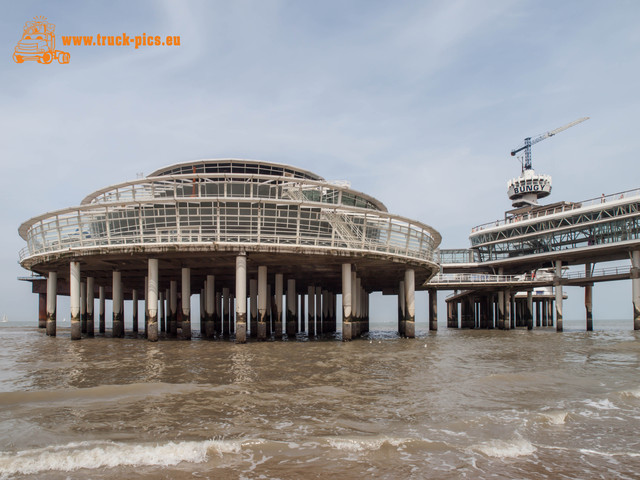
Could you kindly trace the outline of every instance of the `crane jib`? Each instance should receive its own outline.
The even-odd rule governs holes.
[[[569,128],[585,121],[589,119],[589,117],[584,117],[551,131],[547,132],[536,137],[532,139],[531,137],[526,137],[524,145],[515,149],[511,151],[511,156],[515,156],[519,152],[526,149],[539,142],[545,139],[553,136]],[[527,162],[528,166],[525,168],[530,168],[530,150],[528,150],[529,154],[529,158]]]
[[[523,146],[517,149],[511,151],[511,156],[515,156],[515,154],[527,148],[527,145],[523,145]]]

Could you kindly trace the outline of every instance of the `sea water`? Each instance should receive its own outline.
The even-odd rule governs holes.
[[[12,323],[0,325],[0,478],[72,478],[117,479],[354,478],[500,478],[640,478],[640,334],[627,322],[608,322],[602,330],[582,332],[582,322],[565,322],[566,331],[558,334],[554,328],[518,329],[510,331],[445,329],[434,332],[419,329],[415,339],[398,339],[391,322],[379,325],[367,337],[345,343],[336,338],[257,342],[238,345],[228,341],[194,339],[190,341],[165,339],[153,344],[129,334],[123,340],[103,336],[71,342],[68,329],[59,325],[57,338],[50,338],[33,325]]]

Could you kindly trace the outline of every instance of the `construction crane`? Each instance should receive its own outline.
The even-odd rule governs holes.
[[[515,156],[519,152],[525,149],[525,160],[523,166],[523,170],[532,170],[531,153],[531,147],[537,143],[565,130],[589,119],[591,117],[583,117],[568,124],[535,137],[536,138],[529,137],[525,138],[523,145],[511,151],[511,156]]]

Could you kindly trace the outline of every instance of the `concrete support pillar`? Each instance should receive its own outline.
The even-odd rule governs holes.
[[[487,329],[495,329],[495,307],[494,309],[495,302],[495,296],[493,293],[489,293],[487,297],[488,318],[488,322]]]
[[[342,320],[342,341],[348,341],[352,339],[352,304],[351,293],[352,289],[351,282],[351,264],[342,264],[342,313],[343,311]]]
[[[149,312],[149,303],[148,292],[149,288],[148,284],[149,280],[148,273],[148,266],[147,268],[147,274],[144,279],[145,280],[143,293],[144,301],[143,309],[144,323],[144,337],[148,339]]]
[[[555,263],[555,279],[554,283],[555,287],[556,313],[556,331],[563,331],[563,291],[562,286],[560,283],[560,279],[562,275],[562,263],[559,259]]]
[[[307,330],[309,338],[315,336],[316,332],[316,321],[315,317],[316,311],[316,299],[315,301],[316,288],[312,285],[307,286]]]
[[[415,273],[413,269],[407,269],[405,272],[405,296],[406,312],[405,335],[408,338],[415,338]]]
[[[473,298],[469,295],[462,297],[461,302],[461,320],[460,324],[461,328],[473,328],[474,324],[474,320],[473,303]]]
[[[170,288],[166,288],[165,291],[165,303],[166,325],[166,331],[167,335],[168,335],[170,331],[171,313],[171,309],[170,300],[171,296],[170,292]]]
[[[323,334],[327,332],[329,321],[329,292],[326,290],[322,290],[322,323],[320,333]]]
[[[517,293],[518,292],[514,292],[513,296],[514,310],[513,309],[514,315],[514,319],[515,325],[513,325],[513,328],[517,327],[524,326],[524,318],[523,305],[524,305],[522,301],[516,297]]]
[[[138,292],[135,288],[132,291],[132,331],[137,334],[138,330],[139,330],[138,325],[138,303],[139,299],[138,298]]]
[[[94,323],[94,314],[95,292],[95,277],[87,277],[86,282],[86,333],[88,337],[94,337],[95,326]]]
[[[525,318],[526,316],[527,327],[529,330],[533,329],[533,292],[528,290],[527,295],[526,309],[526,313]]]
[[[406,315],[405,296],[405,285],[404,280],[399,282],[398,305],[398,332],[399,336],[404,337],[405,333],[405,319]]]
[[[429,330],[433,331],[437,331],[437,290],[433,289],[429,289]]]
[[[446,302],[447,310],[447,328],[452,328],[453,324],[453,308],[454,302]]]
[[[223,318],[222,323],[222,333],[223,337],[228,337],[231,332],[233,324],[233,320],[232,315],[233,309],[232,298],[230,294],[230,289],[227,287],[223,287],[222,292],[222,312]]]
[[[181,285],[182,289],[182,324],[181,335],[183,339],[189,340],[192,338],[191,327],[191,310],[190,306],[191,296],[191,277],[190,268],[186,267],[182,267],[182,281]]]
[[[359,276],[356,279],[356,287],[357,299],[356,303],[357,307],[357,336],[360,337],[364,331],[365,314],[364,307],[364,290],[362,286],[362,280]]]
[[[632,294],[634,314],[634,330],[640,330],[640,249],[632,252],[631,258],[632,262],[631,276],[632,280]]]
[[[124,337],[124,331],[122,307],[122,292],[121,271],[113,271],[112,276],[112,337]]]
[[[283,312],[283,283],[284,279],[282,274],[275,274],[275,309],[274,330],[274,334],[277,339],[281,339],[283,334],[282,316]]]
[[[250,328],[250,337],[256,338],[257,336],[258,310],[257,306],[258,298],[258,284],[257,279],[251,278],[249,281],[249,288],[250,320],[249,324]]]
[[[332,291],[328,291],[328,321],[327,326],[325,332],[328,333],[333,333],[334,331],[335,318],[334,315],[334,295]]]
[[[169,319],[168,332],[172,337],[176,337],[177,335],[178,320],[177,317],[177,306],[178,302],[177,295],[177,280],[170,280],[169,299]]]
[[[266,302],[267,306],[266,309],[266,324],[267,330],[266,335],[269,339],[273,333],[272,321],[273,319],[273,308],[274,304],[272,290],[272,285],[267,283],[267,295]]]
[[[87,287],[86,282],[81,281],[80,288],[80,309],[81,329],[81,333],[86,334],[87,332],[87,319],[86,315],[87,295]]]
[[[271,292],[270,303],[270,307],[271,313],[270,311],[271,325],[271,335],[276,339],[280,339],[276,333],[276,322],[278,315],[276,301],[275,286],[275,282],[273,286],[269,285],[269,291]]]
[[[308,336],[311,337],[316,335],[315,322],[315,286],[309,286],[307,294],[308,310]]]
[[[315,335],[321,335],[322,331],[322,290],[320,286],[316,286],[314,290],[315,305],[314,316],[314,329]]]
[[[229,295],[228,301],[229,305],[229,333],[230,335],[235,333],[235,323],[233,319],[233,315],[235,302],[235,298],[234,294],[230,292]],[[244,299],[245,303],[245,313],[246,311],[246,298]],[[245,337],[246,335],[246,330],[245,332]],[[246,324],[245,327],[246,329]]]
[[[317,320],[316,325],[316,334],[320,336],[324,333],[328,321],[326,317],[326,313],[328,305],[325,293],[326,291],[321,288],[323,287],[316,287],[315,295],[317,304],[315,305],[321,309],[316,311],[316,316]],[[318,303],[318,296],[321,299]]]
[[[498,306],[498,329],[505,329],[505,308],[504,304],[505,300],[504,295],[504,291],[500,290],[502,291],[498,291],[498,300],[497,298]],[[499,267],[498,271],[498,275],[500,276],[504,275],[504,269]]]
[[[246,253],[241,253],[236,258],[236,330],[236,343],[246,343],[247,325],[247,319],[246,315],[247,305],[247,262]]]
[[[148,274],[147,289],[145,293],[145,299],[146,309],[148,313],[148,318],[145,322],[147,326],[147,339],[151,342],[158,342],[158,308],[159,286],[159,270],[158,259],[148,259]],[[162,295],[160,292],[160,308],[163,309],[163,302]]]
[[[363,297],[363,291],[361,278],[356,276],[355,302],[354,302],[357,321],[356,324],[356,336],[359,337],[362,335],[363,331],[364,318]]]
[[[329,315],[331,318],[331,322],[329,325],[329,333],[335,333],[336,329],[336,294],[332,291],[329,296]]]
[[[200,290],[199,297],[200,324],[200,334],[201,338],[206,338],[205,321],[205,301],[206,279],[204,282],[204,287]]]
[[[461,327],[460,320],[459,310],[461,303],[462,302],[456,301],[453,306],[453,324],[454,328],[458,328]]]
[[[223,334],[223,326],[224,320],[223,316],[222,299],[222,292],[219,290],[214,292],[214,307],[213,311],[214,327],[214,333],[220,336]],[[229,323],[227,320],[227,332],[229,329]]]
[[[593,331],[592,303],[592,284],[590,284],[585,286],[585,299],[586,321],[586,331]]]
[[[257,294],[258,296],[257,301],[258,305],[257,334],[258,340],[266,340],[267,336],[267,307],[268,303],[267,290],[267,266],[258,266],[258,275],[257,286],[258,290]]]
[[[157,320],[159,320],[159,327],[160,325],[159,331],[166,332],[166,316],[165,301],[165,297],[164,292],[160,290],[158,293],[159,301],[159,305],[158,316]],[[147,289],[147,293],[145,298],[148,298],[148,287]],[[147,301],[144,303],[146,304],[149,302]],[[147,309],[148,311],[148,306]]]
[[[39,293],[38,298],[39,298],[38,305],[39,306],[38,311],[38,328],[46,329],[46,293]]]
[[[512,324],[511,320],[512,318],[512,311],[513,309],[511,291],[508,289],[504,291],[504,329],[509,330]]]
[[[297,328],[297,303],[296,284],[295,279],[288,279],[287,288],[287,302],[286,325],[286,332],[287,336],[295,336]]]
[[[352,337],[355,338],[359,337],[360,332],[359,328],[360,324],[359,311],[359,295],[357,277],[356,272],[352,271],[351,274],[351,291],[352,313]]]
[[[49,273],[47,280],[46,316],[46,335],[52,336],[56,336],[56,325],[57,303],[57,273],[53,271]]]
[[[586,331],[593,331],[592,302],[592,284],[585,285],[585,299],[586,321]],[[586,277],[591,277],[591,264],[586,262],[585,267],[585,271]]]
[[[81,291],[81,281],[80,262],[70,261],[70,304],[71,316],[70,320],[71,324],[71,340],[79,340],[81,337],[81,330],[80,305],[81,301],[80,297]]]
[[[105,304],[106,300],[105,287],[100,285],[99,290],[99,333],[104,334],[106,330],[106,325],[105,316],[106,318],[105,309]]]
[[[214,317],[216,313],[215,302],[216,297],[215,294],[215,275],[207,275],[205,283],[205,312],[204,316],[205,322],[205,337],[209,338],[213,338],[215,334],[221,332],[216,332],[216,324]]]
[[[536,327],[541,327],[541,302],[536,300],[535,305],[535,321]]]
[[[363,322],[363,332],[368,334],[369,330],[369,291],[368,293],[364,287],[363,288],[363,313],[364,317]]]
[[[300,297],[300,304],[299,325],[299,332],[304,334],[305,330],[305,320],[306,316],[305,311],[305,294],[301,292]]]

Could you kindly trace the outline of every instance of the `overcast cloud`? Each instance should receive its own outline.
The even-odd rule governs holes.
[[[25,245],[16,230],[23,221],[47,211],[78,204],[91,191],[147,173],[167,164],[202,158],[252,158],[286,163],[309,169],[329,179],[347,179],[355,188],[381,199],[392,212],[428,223],[442,233],[444,248],[467,247],[470,227],[501,217],[510,206],[506,194],[506,180],[519,174],[520,166],[508,153],[527,136],[542,133],[586,115],[592,119],[533,147],[533,168],[554,177],[551,201],[578,200],[640,187],[637,173],[640,49],[640,4],[635,1],[284,1],[166,1],[56,2],[6,2],[0,21],[0,110],[0,160],[2,164],[2,248],[0,252],[0,311],[13,319],[37,317],[37,300],[16,277],[25,273],[17,263],[18,251]],[[130,34],[181,35],[181,46],[176,48],[66,47],[72,56],[69,65],[16,64],[10,59],[25,22],[40,14],[55,24],[60,49],[62,35]],[[631,288],[627,281],[594,287],[594,318],[631,318]],[[583,318],[582,290],[571,289],[566,316]],[[418,301],[418,315],[427,318],[423,299]]]

